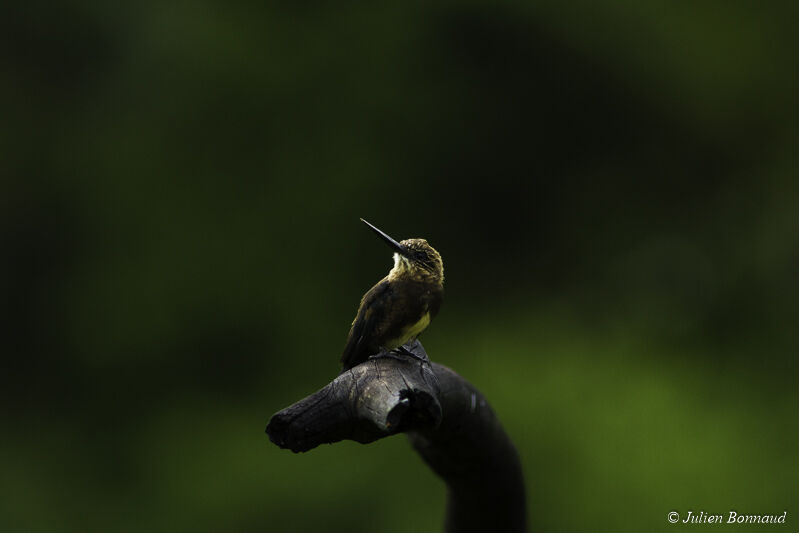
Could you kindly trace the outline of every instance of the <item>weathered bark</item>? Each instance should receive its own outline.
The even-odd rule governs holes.
[[[275,414],[265,429],[270,439],[279,446],[297,452],[307,451],[321,444],[348,439],[366,443],[401,432],[406,432],[412,445],[425,461],[448,485],[448,498],[445,531],[452,533],[485,531],[520,532],[526,529],[525,492],[520,462],[516,450],[482,394],[449,368],[430,362],[421,344],[416,341],[405,346],[416,356],[395,353],[381,354],[343,373],[322,389]]]

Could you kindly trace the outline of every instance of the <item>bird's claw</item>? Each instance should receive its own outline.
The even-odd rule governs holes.
[[[414,353],[403,345],[393,350],[396,353],[409,356],[422,362],[425,362],[425,358],[422,357]]]
[[[428,360],[422,356],[416,354],[404,346],[399,347],[391,350],[379,352],[368,357],[368,359],[374,359],[384,357],[394,358],[400,360],[404,359],[400,356],[409,356],[423,363],[428,362]]]

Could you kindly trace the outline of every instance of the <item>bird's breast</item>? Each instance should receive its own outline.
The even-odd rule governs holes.
[[[418,335],[427,328],[430,323],[431,319],[429,312],[425,312],[419,319],[418,321],[408,326],[404,329],[405,338],[409,339]]]
[[[415,338],[425,330],[431,322],[430,312],[425,312],[418,320],[403,327],[399,336],[385,343],[385,347],[390,350],[398,347]]]

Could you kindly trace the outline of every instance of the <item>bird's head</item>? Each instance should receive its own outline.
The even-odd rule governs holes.
[[[392,278],[400,278],[431,282],[443,284],[444,278],[443,261],[441,255],[424,239],[408,239],[398,242],[365,220],[360,220],[366,224],[385,242],[394,250],[394,266],[389,275]]]

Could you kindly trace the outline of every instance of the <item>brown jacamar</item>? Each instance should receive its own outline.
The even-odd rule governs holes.
[[[343,370],[347,370],[367,360],[369,356],[385,351],[394,350],[419,336],[427,327],[438,312],[443,300],[443,262],[440,254],[423,239],[409,239],[398,242],[365,220],[360,219],[394,250],[394,265],[390,272],[364,295],[350,330],[347,342],[341,358]]]

